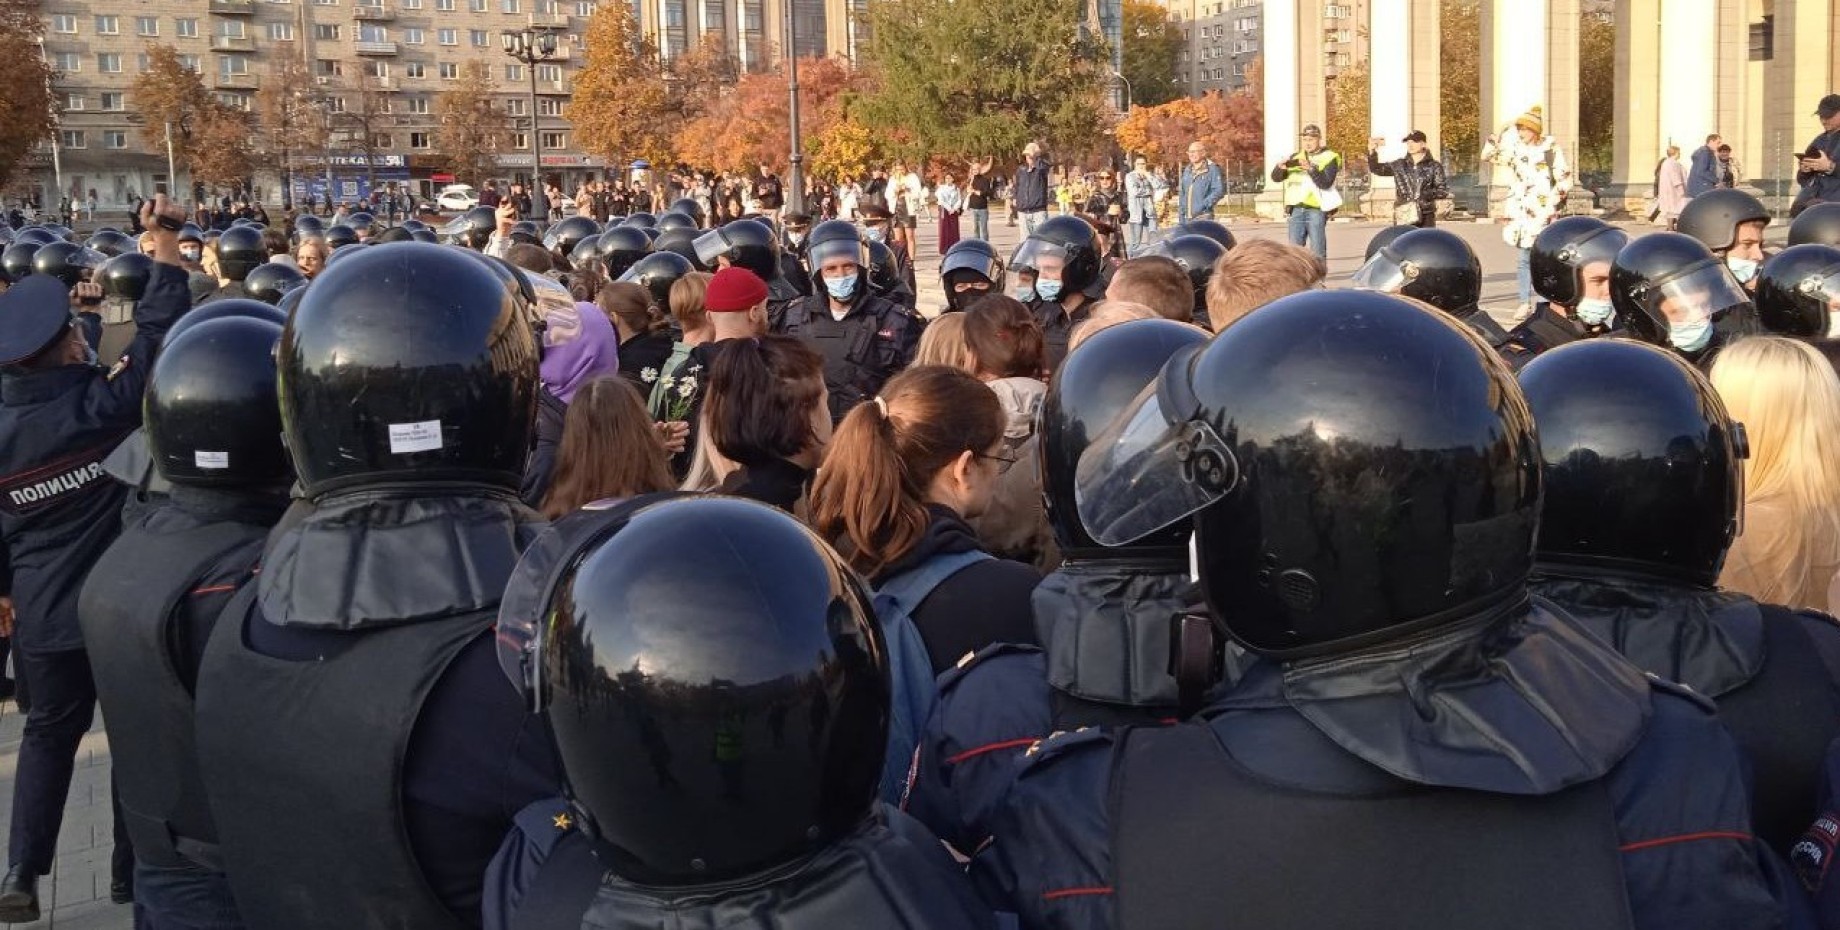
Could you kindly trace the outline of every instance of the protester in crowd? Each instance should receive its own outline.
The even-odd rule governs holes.
[[[295,250],[295,259],[301,273],[310,279],[317,276],[324,268],[329,253],[325,241],[318,237],[303,237]]]
[[[1719,187],[1718,150],[1722,143],[1720,136],[1716,133],[1707,136],[1703,145],[1694,151],[1691,157],[1691,164],[1686,176],[1685,196],[1690,199]],[[1671,157],[1677,157],[1679,149],[1677,145],[1669,145]]]
[[[1188,323],[1194,315],[1194,286],[1187,271],[1171,258],[1158,255],[1149,255],[1125,261],[1114,274],[1104,293],[1106,302],[1123,301],[1148,306],[1160,317]]]
[[[1187,148],[1188,163],[1183,166],[1178,189],[1177,218],[1178,224],[1193,219],[1211,219],[1214,207],[1225,193],[1222,171],[1209,157],[1206,144],[1194,140]]]
[[[1679,159],[1681,151],[1678,145],[1669,145],[1666,154],[1657,164],[1655,177],[1656,203],[1654,210],[1654,219],[1656,223],[1670,230],[1675,229],[1680,214],[1688,200],[1686,173]]]
[[[1021,217],[1025,236],[1032,234],[1039,225],[1047,219],[1048,180],[1050,167],[1038,142],[1030,142],[1024,147],[1022,164],[1016,170],[1009,197],[1011,216],[1010,225],[1014,226],[1016,217]]]
[[[1437,200],[1448,196],[1444,166],[1429,153],[1426,133],[1415,129],[1402,139],[1408,152],[1404,158],[1382,162],[1377,153],[1386,140],[1380,137],[1371,138],[1367,161],[1371,175],[1394,178],[1395,192],[1394,223],[1428,228],[1436,224]]]
[[[989,204],[995,195],[995,182],[992,173],[994,161],[991,157],[971,161],[967,186],[966,208],[973,219],[973,237],[989,241]]]
[[[850,565],[879,589],[935,560],[950,559],[961,564],[910,611],[936,673],[950,668],[962,655],[994,642],[1033,642],[1028,599],[1040,576],[1027,565],[990,558],[967,521],[985,512],[1001,474],[1013,464],[1003,453],[1006,416],[996,394],[970,374],[941,366],[914,367],[891,379],[874,401],[856,406],[838,428],[811,493],[811,524],[843,553]]]
[[[930,322],[923,333],[913,364],[917,366],[943,365],[975,374],[974,364],[965,333],[966,317],[965,313],[945,313]]]
[[[965,313],[964,338],[973,362],[973,374],[988,385],[1002,403],[1006,418],[1001,455],[1015,463],[1002,470],[986,510],[969,521],[986,550],[1001,557],[1039,564],[1048,557],[1051,539],[1042,507],[1035,423],[1046,388],[1044,377],[1045,349],[1041,327],[1024,305],[1005,295],[991,295],[971,305]]]
[[[949,171],[944,174],[940,183],[935,189],[933,194],[938,210],[938,252],[942,257],[960,238],[960,215],[965,207],[963,194],[955,183],[954,175]]]
[[[690,272],[673,283],[670,293],[670,313],[681,336],[673,344],[671,353],[657,370],[659,376],[651,386],[647,405],[655,418],[662,418],[670,402],[669,393],[674,388],[678,371],[689,358],[695,347],[711,341],[715,335],[710,316],[705,308],[705,298],[712,274],[705,272]]]
[[[536,435],[519,493],[526,504],[537,508],[546,497],[554,473],[558,451],[565,436],[566,410],[579,388],[595,379],[619,373],[618,339],[612,323],[596,303],[578,302],[557,283],[541,276],[531,276],[530,284],[540,296],[538,312],[544,323],[539,374],[541,383],[535,427]],[[540,248],[536,250],[543,260],[548,260]]]
[[[795,337],[771,335],[756,339],[738,339],[721,342],[712,359],[702,405],[703,425],[715,450],[738,467],[726,475],[717,489],[722,493],[754,499],[789,512],[797,510],[832,432],[821,356]]]
[[[1159,196],[1167,189],[1159,176],[1149,171],[1147,157],[1138,154],[1133,161],[1133,170],[1125,177],[1125,191],[1128,221],[1126,243],[1127,255],[1135,254],[1149,233],[1157,228],[1157,208]]]
[[[612,321],[618,333],[620,374],[640,390],[649,392],[652,386],[642,375],[648,369],[656,371],[671,354],[673,342],[668,323],[654,306],[646,287],[634,282],[610,282],[601,289],[596,302]]]
[[[1744,424],[1751,452],[1743,470],[1744,496],[1742,533],[1732,547],[1719,578],[1720,587],[1747,594],[1759,601],[1828,612],[1840,605],[1840,507],[1840,476],[1832,470],[1840,460],[1840,379],[1818,350],[1803,342],[1780,337],[1749,337],[1730,344],[1713,362],[1711,378],[1733,420]]]
[[[1143,320],[1168,319],[1157,310],[1145,304],[1126,300],[1106,299],[1095,305],[1091,314],[1073,329],[1069,338],[1069,354],[1085,341],[1105,330],[1124,323]],[[1197,325],[1196,330],[1207,332]]]
[[[1259,307],[1285,296],[1314,288],[1322,284],[1327,272],[1326,262],[1306,249],[1273,240],[1251,239],[1230,250],[1220,261],[1208,287],[1207,302],[1209,321],[1217,332]]]
[[[1310,247],[1320,259],[1327,260],[1326,230],[1328,220],[1339,208],[1343,199],[1335,186],[1342,164],[1341,155],[1324,147],[1321,129],[1312,124],[1302,128],[1299,150],[1271,170],[1271,182],[1281,184],[1287,218],[1290,244]]]
[[[1539,233],[1559,215],[1573,182],[1572,169],[1559,143],[1544,133],[1543,109],[1536,105],[1516,119],[1508,131],[1489,136],[1481,154],[1482,160],[1510,170],[1512,176],[1503,210],[1506,217],[1503,239],[1519,251],[1517,270],[1518,279],[1519,313],[1524,315],[1532,310],[1533,292],[1529,267],[1531,248]]]
[[[569,403],[553,479],[540,511],[553,522],[591,502],[670,490],[676,485],[669,472],[666,447],[632,386],[622,377],[598,377],[581,386]]]
[[[1719,176],[1718,187],[1728,189],[1736,188],[1743,180],[1742,165],[1734,158],[1732,147],[1727,143],[1721,143],[1717,149],[1718,157],[1717,169]]]

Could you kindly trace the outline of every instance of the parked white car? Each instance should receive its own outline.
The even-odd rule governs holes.
[[[477,191],[471,185],[455,184],[444,187],[436,198],[436,202],[440,209],[447,211],[461,212],[469,210],[478,205],[479,199]]]

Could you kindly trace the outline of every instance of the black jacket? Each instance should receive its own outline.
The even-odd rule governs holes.
[[[539,391],[535,442],[528,459],[519,496],[527,506],[539,509],[551,485],[556,464],[556,458],[565,423],[567,406],[546,388]]]
[[[643,334],[621,343],[618,348],[619,374],[639,391],[641,398],[650,397],[651,386],[642,378],[642,372],[648,368],[658,371],[670,356],[674,341],[668,328]]]
[[[717,489],[718,493],[746,498],[771,505],[789,513],[793,512],[804,495],[814,473],[787,460],[777,458],[752,466],[742,466],[730,474]]]
[[[1445,170],[1442,164],[1428,155],[1423,161],[1414,162],[1409,156],[1389,162],[1382,162],[1375,153],[1370,151],[1367,156],[1369,171],[1375,175],[1395,178],[1396,204],[1419,203],[1423,205],[1434,204],[1437,199],[1448,196]]]
[[[995,643],[1035,644],[1036,639],[1030,598],[1042,576],[1029,565],[995,558],[966,567],[939,585],[911,616],[925,644],[936,674],[954,666],[961,657]],[[935,555],[979,551],[983,548],[970,526],[951,508],[930,503],[931,522],[924,537],[908,554],[879,573],[872,583],[879,585],[890,578],[912,569]]]

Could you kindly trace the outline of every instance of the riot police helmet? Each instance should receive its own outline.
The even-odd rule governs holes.
[[[1802,211],[1791,223],[1788,231],[1787,244],[1791,246],[1806,244],[1821,244],[1840,247],[1840,202],[1825,202],[1811,205]]]
[[[656,226],[662,233],[677,229],[698,230],[701,226],[692,215],[674,210],[661,214],[657,219]]]
[[[1281,659],[1340,653],[1391,642],[1462,621],[1525,596],[1540,497],[1539,455],[1532,419],[1506,368],[1472,332],[1447,314],[1385,294],[1337,289],[1291,295],[1251,312],[1197,350],[1179,350],[1152,383],[1090,443],[1075,475],[1076,504],[1086,532],[1101,545],[1122,545],[1192,520],[1197,575],[1215,621],[1251,650]]]
[[[386,244],[394,242],[403,242],[414,241],[413,230],[403,226],[396,226],[385,229],[373,237],[370,241],[376,244]]]
[[[1585,295],[1584,277],[1589,266],[1602,263],[1606,270],[1617,254],[1630,240],[1626,233],[1594,217],[1572,216],[1560,219],[1549,225],[1537,236],[1530,250],[1529,266],[1533,289],[1552,304],[1567,308],[1576,308]]]
[[[1355,288],[1391,294],[1400,294],[1425,302],[1460,319],[1477,312],[1481,291],[1482,275],[1480,262],[1468,243],[1454,233],[1438,228],[1410,230],[1385,246],[1356,272],[1353,281]]]
[[[444,225],[439,232],[458,244],[474,250],[483,250],[498,227],[495,208],[484,206],[476,206]]]
[[[429,244],[438,244],[440,240],[439,235],[433,230],[424,226],[425,227],[411,230],[410,235],[412,241]]]
[[[65,225],[56,223],[46,223],[41,226],[57,241],[73,242],[75,238],[73,229]]]
[[[654,307],[668,310],[671,287],[680,279],[694,270],[688,260],[673,252],[653,252],[641,258],[619,277],[618,281],[636,283],[646,288]]]
[[[591,218],[583,216],[570,216],[551,226],[543,236],[542,245],[556,255],[566,257],[570,256],[578,244],[584,240],[599,236],[601,232],[599,224]]]
[[[1519,382],[1538,429],[1545,489],[1537,550],[1539,564],[1658,576],[1708,588],[1715,586],[1727,551],[1740,529],[1743,489],[1740,461],[1748,455],[1741,424],[1733,423],[1708,379],[1674,353],[1632,340],[1589,340],[1571,343],[1540,355],[1519,371]]]
[[[1840,331],[1834,320],[1840,319],[1840,248],[1816,244],[1790,246],[1764,262],[1758,273],[1755,300],[1760,324],[1770,332],[1808,339],[1834,338]]]
[[[223,277],[236,282],[242,282],[256,268],[268,261],[269,255],[265,245],[262,231],[253,227],[230,227],[219,239],[216,247],[220,271]]]
[[[653,496],[564,519],[596,523],[576,530],[551,573],[521,563],[517,573],[543,573],[545,582],[527,693],[550,720],[564,774],[565,793],[605,866],[626,880],[664,888],[727,883],[796,864],[855,831],[872,811],[882,766],[891,702],[886,652],[867,590],[832,548],[792,517],[768,505],[727,497]],[[658,552],[693,552],[696,559],[660,559]],[[798,738],[778,738],[785,721],[794,721]],[[509,595],[500,616],[521,599]]]
[[[613,226],[601,233],[599,247],[601,260],[606,265],[608,276],[617,280],[638,261],[653,251],[653,242],[635,227]]]
[[[537,393],[537,356],[530,291],[483,257],[419,242],[368,247],[329,267],[315,279],[289,317],[278,350],[280,401],[289,449],[305,495],[311,499],[335,490],[387,482],[472,482],[514,491],[520,486],[532,434]]]
[[[84,245],[108,257],[112,257],[137,250],[137,244],[134,238],[116,230],[109,229],[96,232],[85,241]]]
[[[1236,244],[1236,240],[1228,228],[1216,220],[1197,218],[1178,225],[1168,231],[1166,238],[1184,235],[1199,235],[1214,241],[1221,246],[1223,250],[1231,250]]]
[[[412,231],[429,228],[426,223],[418,219],[407,219],[400,224],[398,228],[406,229]]]
[[[528,219],[515,221],[507,235],[511,242],[543,245],[543,236],[537,222]]]
[[[32,263],[34,273],[46,275],[60,280],[69,288],[83,282],[89,280],[94,271],[107,261],[107,256],[77,243],[58,241],[41,247],[33,254]]]
[[[327,228],[324,238],[329,249],[333,252],[360,243],[355,230],[345,224],[336,224]]]
[[[1217,263],[1228,250],[1211,238],[1195,233],[1184,233],[1165,237],[1142,251],[1143,256],[1163,256],[1175,261],[1187,275],[1194,289],[1196,310],[1205,310],[1205,294]]]
[[[294,229],[297,238],[301,236],[316,237],[322,237],[326,229],[326,224],[321,217],[311,214],[303,214],[296,217],[294,224]]]
[[[966,238],[960,240],[948,249],[941,262],[940,279],[949,310],[962,312],[971,301],[989,293],[1002,293],[1005,280],[1005,264],[992,245],[984,239]]]
[[[1749,313],[1752,303],[1727,267],[1703,242],[1680,233],[1660,232],[1635,238],[1620,250],[1612,263],[1610,284],[1612,304],[1630,334],[1651,344],[1676,348],[1684,352],[1696,352],[1709,345],[1714,320],[1734,311]]]
[[[355,231],[365,233],[373,231],[376,224],[375,215],[366,211],[359,211],[350,214],[345,222],[349,226]]]
[[[213,320],[234,317],[247,317],[269,322],[279,326],[286,323],[287,315],[276,306],[251,298],[223,298],[201,304],[188,311],[175,322],[166,334],[166,342],[173,342],[193,328]]]
[[[656,218],[654,214],[646,212],[630,214],[621,221],[621,225],[642,228],[655,228]]]
[[[1100,259],[1097,232],[1088,221],[1075,216],[1056,216],[1042,222],[1018,249],[1010,267],[1031,269],[1037,274],[1036,291],[1041,292],[1043,280],[1060,280],[1059,292],[1053,296],[1042,295],[1049,299],[1084,291],[1099,279]]]
[[[244,291],[253,299],[278,306],[283,296],[290,291],[307,285],[308,279],[296,267],[276,262],[267,262],[252,270],[243,281]]]
[[[780,239],[769,224],[757,219],[739,219],[704,233],[694,241],[699,260],[707,267],[716,267],[723,258],[731,265],[749,270],[764,281],[770,282],[780,276]]]
[[[101,286],[104,298],[137,303],[142,298],[153,273],[154,260],[150,256],[131,251],[109,258],[96,272],[92,279]]]
[[[13,240],[15,244],[23,244],[44,245],[59,241],[59,237],[43,227],[28,227],[17,232]]]
[[[1771,217],[1767,208],[1755,197],[1743,191],[1732,188],[1717,188],[1692,197],[1681,211],[1675,227],[1678,232],[1698,240],[1715,253],[1721,253],[1730,249],[1736,244],[1739,227],[1750,222],[1768,223]]]
[[[1094,438],[1151,383],[1174,354],[1206,344],[1209,334],[1197,327],[1161,319],[1136,320],[1109,327],[1091,336],[1069,355],[1050,383],[1040,409],[1040,478],[1048,522],[1064,555],[1072,560],[1096,557],[1102,548],[1081,525],[1076,507],[1075,480],[1079,460]],[[1182,545],[1191,530],[1184,524],[1159,531],[1115,549],[1119,555]]]
[[[181,339],[167,339],[154,364],[145,392],[145,423],[149,452],[160,475],[173,485],[207,487],[286,487],[292,474],[282,438],[283,426],[277,399],[275,348],[282,331],[281,324],[246,316],[229,316],[194,325]]]
[[[868,277],[871,288],[878,296],[889,297],[907,292],[906,283],[902,276],[899,262],[893,250],[885,243],[872,241],[867,243],[869,260]]]
[[[182,244],[188,242],[203,244],[206,238],[204,231],[194,223],[188,222],[183,224],[177,237],[177,241]]]
[[[0,269],[3,269],[10,283],[15,283],[34,272],[33,264],[36,253],[45,246],[39,243],[30,241],[16,241],[0,253]]]
[[[826,264],[846,259],[854,264],[858,271],[857,290],[868,280],[870,257],[868,246],[859,228],[853,223],[843,220],[831,220],[819,224],[813,228],[807,241],[806,258],[814,283],[822,287],[823,270]]]
[[[695,241],[699,233],[689,229],[674,229],[662,232],[649,245],[651,251],[673,252],[686,258],[696,271],[709,271],[709,267],[702,263],[696,252]]]
[[[1383,248],[1401,236],[1421,227],[1411,224],[1400,224],[1386,227],[1373,235],[1365,248],[1363,262],[1369,261]]]

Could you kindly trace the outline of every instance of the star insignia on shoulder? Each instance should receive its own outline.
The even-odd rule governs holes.
[[[566,830],[571,829],[573,825],[573,820],[567,812],[556,815],[553,819],[553,826],[558,830]]]
[[[130,367],[131,363],[131,358],[124,354],[109,370],[106,375],[106,380],[111,382]]]

